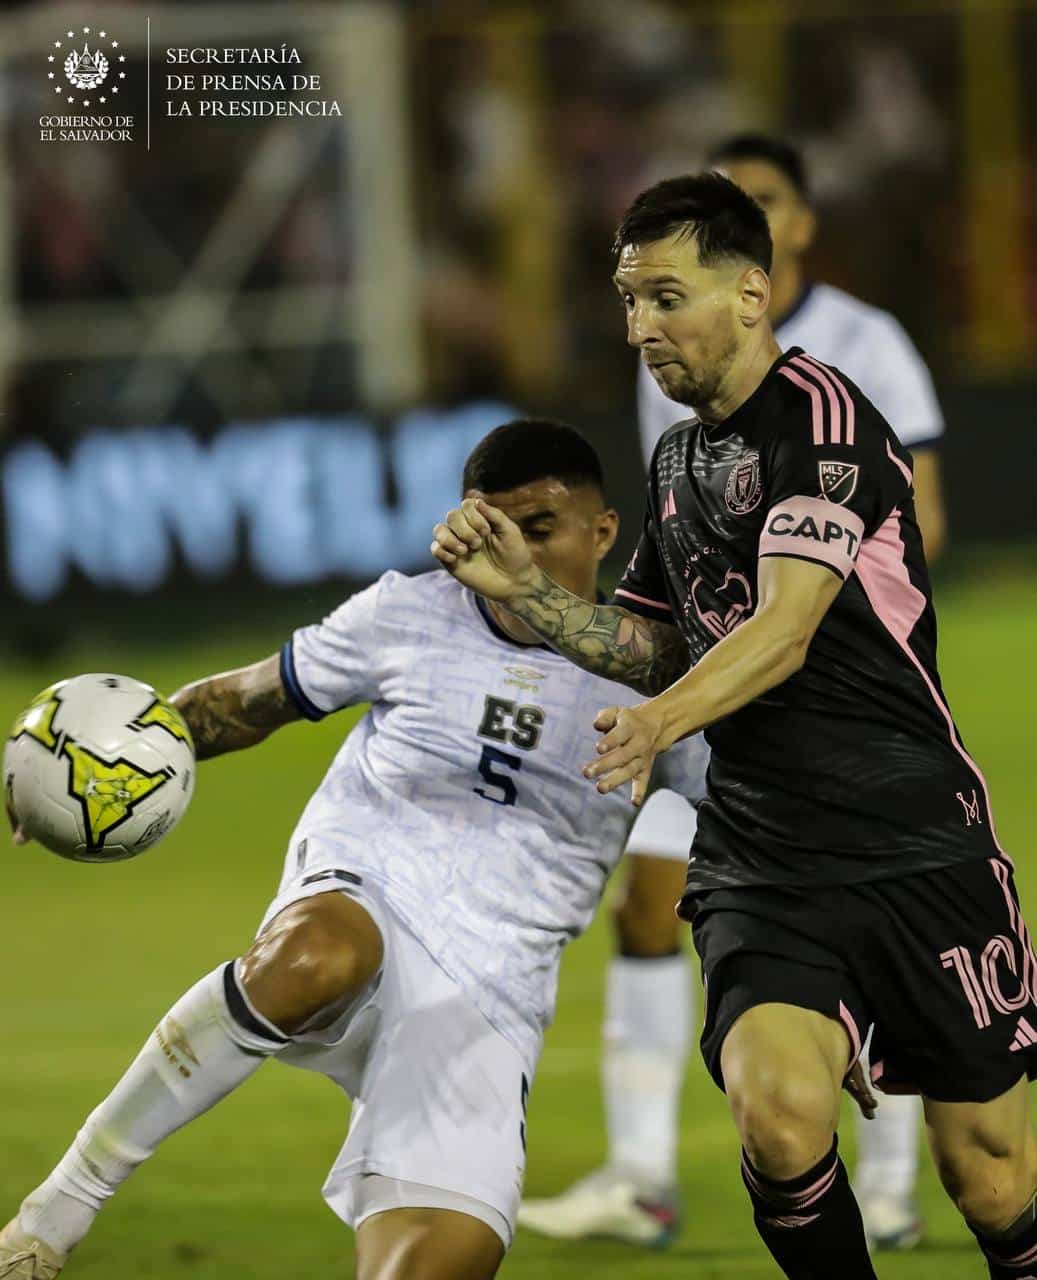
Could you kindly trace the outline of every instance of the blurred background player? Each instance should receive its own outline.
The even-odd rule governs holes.
[[[668,1237],[657,1207],[676,1204],[676,1139],[678,1107],[691,1033],[693,987],[673,905],[682,892],[687,857],[665,851],[690,847],[695,831],[695,811],[682,797],[659,790],[647,802],[632,831],[624,886],[612,916],[616,951],[607,978],[602,1074],[609,1145],[608,1162],[555,1198],[525,1202],[519,1214],[522,1225],[562,1239],[606,1234],[632,1242],[663,1244]],[[797,345],[848,374],[875,403],[913,455],[917,517],[930,566],[944,549],[946,526],[937,447],[945,426],[928,368],[896,317],[835,287],[809,278],[805,262],[817,230],[805,165],[797,149],[781,139],[744,132],[713,147],[707,159],[749,193],[767,213],[774,247],[771,309],[777,341],[784,350]],[[859,1122],[855,1185],[870,1242],[878,1248],[910,1248],[919,1240],[921,1225],[914,1198],[922,1108],[919,1098],[885,1096],[874,1119]],[[660,437],[673,423],[687,419],[689,410],[666,397],[643,363],[638,372],[639,424],[646,466]]]

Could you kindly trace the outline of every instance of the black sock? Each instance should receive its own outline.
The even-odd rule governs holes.
[[[790,1181],[775,1181],[757,1171],[743,1150],[742,1176],[752,1201],[756,1228],[779,1266],[791,1280],[877,1280],[868,1253],[861,1216],[843,1164],[838,1155],[836,1140],[828,1154],[810,1171]]]
[[[1026,1280],[1037,1273],[1037,1194],[1021,1215],[1005,1232],[994,1235],[986,1234],[970,1224],[970,1228],[976,1236],[988,1263],[991,1280]]]

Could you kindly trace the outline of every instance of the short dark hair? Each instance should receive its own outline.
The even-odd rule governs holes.
[[[763,160],[778,169],[793,185],[804,199],[809,199],[809,184],[805,165],[801,152],[789,142],[764,134],[747,132],[731,136],[710,149],[707,159],[710,167],[720,167],[725,161],[740,160]]]
[[[530,418],[511,421],[493,429],[474,447],[463,468],[462,493],[474,489],[486,493],[500,493],[546,478],[554,478],[569,487],[593,486],[604,494],[604,481],[601,463],[593,446],[574,428],[555,420]]]
[[[680,231],[685,238],[695,237],[698,247],[698,258],[701,266],[710,267],[733,258],[744,258],[769,272],[772,260],[772,243],[766,215],[760,206],[731,180],[715,171],[664,180],[639,194],[622,219],[615,237],[614,248],[617,255],[629,244],[651,243]]]

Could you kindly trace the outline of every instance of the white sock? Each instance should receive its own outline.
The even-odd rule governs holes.
[[[913,1196],[917,1176],[921,1125],[923,1112],[921,1099],[915,1095],[886,1095],[878,1092],[879,1106],[875,1117],[869,1121],[858,1115],[857,1133],[858,1139],[856,1171],[853,1181],[855,1193],[860,1197],[875,1195],[903,1198]],[[868,1064],[866,1054],[863,1063],[867,1072]]]
[[[23,1201],[19,1216],[20,1228],[61,1253],[67,1253],[86,1235],[104,1203],[139,1164],[149,1157],[162,1140],[207,1110],[251,1076],[269,1056],[285,1046],[286,1039],[249,1008],[257,1029],[248,1030],[231,1015],[224,989],[224,969],[222,965],[191,988],[165,1016],[113,1091],[89,1116],[70,1148],[46,1180]],[[271,1036],[257,1034],[262,1026]]]
[[[648,1188],[662,1192],[675,1186],[678,1110],[690,1040],[693,996],[688,958],[683,953],[654,959],[613,957],[608,974],[604,1033],[603,1080],[611,1165],[631,1174]]]

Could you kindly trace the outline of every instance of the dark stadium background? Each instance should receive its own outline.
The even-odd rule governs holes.
[[[996,0],[874,2],[562,0],[557,3],[216,3],[6,5],[0,22],[0,710],[9,720],[37,688],[82,669],[122,670],[164,687],[273,652],[286,634],[389,566],[424,571],[430,523],[451,500],[464,454],[482,432],[513,412],[556,414],[584,429],[599,447],[623,524],[615,572],[639,522],[641,483],[630,354],[610,279],[610,233],[626,201],[655,178],[695,168],[709,141],[741,127],[782,130],[805,147],[822,225],[812,270],[899,315],[932,366],[949,427],[943,455],[951,548],[936,577],[944,680],[967,741],[989,776],[1003,843],[1015,857],[1032,919],[1037,881],[1030,779],[1037,637],[1033,423],[1037,374],[1037,5]],[[0,1216],[46,1172],[164,1009],[198,975],[244,946],[277,880],[284,837],[345,726],[295,727],[255,752],[205,767],[191,813],[160,850],[117,868],[80,867],[4,844],[1,883]],[[344,1131],[345,1106],[328,1085],[274,1067],[164,1150],[105,1214],[68,1274],[217,1277],[349,1273],[350,1239],[319,1201],[319,1184]],[[504,1273],[551,1278],[590,1266],[596,1275],[736,1277],[774,1273],[750,1231],[724,1105],[693,1060],[682,1124],[682,1176],[690,1220],[673,1254],[647,1257],[607,1244],[565,1247],[521,1235]],[[597,926],[565,962],[559,1014],[531,1100],[529,1189],[547,1194],[587,1169],[604,1147],[595,1075],[605,932]],[[167,47],[291,45],[343,115],[283,120],[166,118]],[[118,33],[128,70],[121,109],[136,115],[136,141],[126,144],[41,142],[38,118],[49,110],[47,48],[83,25]],[[921,1197],[932,1226],[930,1247],[883,1264],[883,1276],[959,1278],[978,1274],[966,1240],[926,1167]]]

